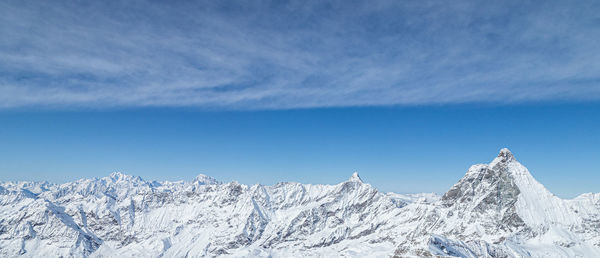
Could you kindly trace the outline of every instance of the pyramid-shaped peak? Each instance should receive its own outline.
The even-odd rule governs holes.
[[[355,171],[349,179],[348,181],[353,182],[358,182],[362,183],[362,181],[358,173],[358,172]]]
[[[514,157],[511,151],[507,148],[502,148],[499,153],[498,156],[499,157],[510,157],[514,158]]]
[[[507,148],[502,148],[504,149],[501,149],[498,155],[492,162],[491,166],[494,166],[495,164],[502,163],[507,163],[515,160],[515,158],[511,151]]]

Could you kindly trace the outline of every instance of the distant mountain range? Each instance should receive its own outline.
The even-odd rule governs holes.
[[[509,150],[503,149],[491,163],[475,165],[444,195],[426,194],[405,195],[381,192],[361,180],[356,172],[349,180],[335,185],[316,185],[293,183],[281,183],[271,186],[222,183],[204,174],[189,182],[148,182],[141,178],[118,173],[99,179],[84,179],[59,185],[45,182],[0,182],[0,256],[59,257],[337,257],[437,257],[600,257],[600,194],[587,194],[568,200],[559,199],[533,178],[527,169],[517,161]]]

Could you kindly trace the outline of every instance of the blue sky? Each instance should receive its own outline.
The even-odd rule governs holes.
[[[345,179],[356,168],[366,180],[383,190],[403,192],[428,191],[444,192],[472,163],[489,161],[501,147],[509,147],[555,193],[568,196],[587,191],[600,191],[590,182],[598,172],[593,163],[597,159],[600,81],[600,1],[182,1],[7,1],[0,3],[0,180],[18,179],[63,181],[86,176],[104,176],[115,169],[153,179],[185,179],[201,171],[225,181],[273,183],[284,180],[330,184]]]
[[[556,105],[545,104],[531,105],[489,106],[462,105],[425,107],[392,107],[307,109],[274,111],[199,111],[195,109],[166,108],[101,111],[18,111],[0,112],[0,180],[46,180],[61,182],[86,177],[100,177],[115,171],[121,171],[151,180],[191,180],[198,173],[208,174],[223,181],[237,180],[242,183],[273,184],[280,181],[293,181],[307,183],[336,183],[346,180],[356,169],[365,181],[384,191],[407,192],[443,192],[463,176],[470,164],[490,162],[502,147],[509,147],[519,160],[528,167],[535,177],[558,196],[572,197],[585,192],[598,192],[600,145],[600,104],[563,104]]]

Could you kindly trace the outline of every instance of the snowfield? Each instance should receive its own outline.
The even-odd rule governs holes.
[[[475,165],[444,195],[428,194],[405,195],[381,192],[361,180],[356,172],[348,181],[335,185],[316,185],[293,183],[280,183],[272,186],[223,183],[202,174],[190,182],[148,182],[141,178],[118,173],[99,179],[85,179],[58,185],[45,182],[0,182],[0,256],[53,257],[350,257],[600,257],[600,194],[585,194],[570,200],[564,200],[555,196],[532,177],[528,170],[517,161],[509,150],[503,149],[491,163]]]

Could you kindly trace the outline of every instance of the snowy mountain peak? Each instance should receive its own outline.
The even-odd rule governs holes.
[[[363,183],[363,182],[360,177],[358,173],[358,172],[355,171],[349,179],[348,181],[352,182],[356,182]]]
[[[113,172],[109,175],[109,179],[113,181],[113,182],[124,181],[144,181],[140,178],[142,177],[137,176],[137,177],[129,175],[119,172]]]
[[[502,148],[499,153],[498,156],[501,157],[501,156],[504,157],[511,157],[515,158],[514,157],[511,151],[507,148]]]
[[[194,182],[197,182],[202,185],[208,185],[217,184],[221,184],[221,182],[212,177],[203,174],[199,174],[199,175],[195,177]]]
[[[112,172],[109,176],[109,178],[117,180],[120,178],[125,177],[126,175],[120,172],[116,171],[114,172]]]
[[[513,154],[509,149],[505,148],[501,149],[498,155],[489,165],[491,167],[493,167],[497,164],[506,164],[516,160]]]
[[[544,235],[550,230],[550,226],[568,228],[582,225],[579,208],[572,208],[568,203],[555,196],[549,191],[530,174],[529,170],[515,159],[512,153],[506,149],[502,149],[499,155],[489,164],[481,164],[472,166],[464,177],[449,190],[442,198],[442,206],[448,209],[449,218],[446,225],[452,225],[458,220],[467,229],[457,234],[454,227],[441,227],[445,234],[452,232],[460,239],[471,237],[489,239],[493,242],[497,242],[514,232],[520,232],[525,235],[530,236]],[[488,229],[484,231],[477,230],[482,227]]]

